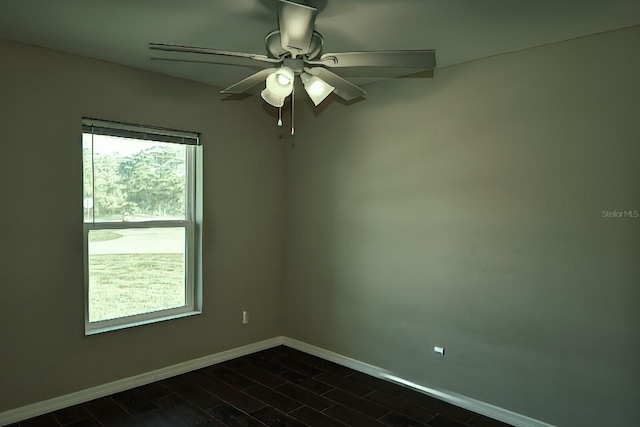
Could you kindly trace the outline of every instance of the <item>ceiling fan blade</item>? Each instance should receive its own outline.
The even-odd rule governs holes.
[[[270,58],[264,55],[227,51],[201,47],[168,44],[154,43],[149,43],[149,48],[153,50],[158,50],[172,52],[181,52],[201,54],[212,55],[220,57],[224,57],[245,58],[260,62],[276,64],[282,61],[279,59]]]
[[[425,70],[413,68],[385,67],[346,67],[339,69],[340,75],[342,77],[349,80],[356,78],[373,79],[408,78],[434,78],[434,70],[432,69]]]
[[[278,18],[281,41],[282,48],[291,53],[294,58],[299,55],[303,55],[309,52],[317,13],[317,9],[313,7],[287,0],[278,0]]]
[[[244,79],[237,83],[222,90],[221,93],[230,94],[240,94],[244,93],[253,87],[261,82],[265,82],[266,77],[278,69],[276,68],[268,68],[260,71]]]
[[[324,68],[317,67],[315,68],[305,68],[305,71],[320,78],[327,83],[335,88],[334,93],[347,101],[366,96],[366,92],[362,89],[330,71]]]
[[[350,52],[340,53],[327,53],[322,55],[319,60],[311,61],[307,61],[308,64],[315,65],[322,65],[333,68],[346,67],[391,67],[404,68],[433,69],[436,65],[436,54],[435,50],[395,50],[393,51]]]
[[[193,63],[217,65],[225,65],[247,67],[256,68],[260,68],[271,67],[273,64],[261,63],[256,63],[250,60],[241,58],[237,59],[224,57],[220,58],[214,58],[210,60],[199,59],[175,58],[151,57],[150,60],[155,61],[176,62],[189,63]]]

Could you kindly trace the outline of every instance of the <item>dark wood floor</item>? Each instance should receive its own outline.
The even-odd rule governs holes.
[[[378,379],[284,346],[281,346],[151,384],[24,421],[13,426],[28,427],[68,426],[79,427],[119,427],[272,426],[355,426],[374,427],[397,426],[464,427],[503,427],[507,425],[443,402],[404,387]]]

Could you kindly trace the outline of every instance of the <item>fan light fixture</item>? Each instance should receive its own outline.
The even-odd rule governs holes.
[[[318,77],[305,72],[301,74],[301,79],[304,85],[306,91],[313,102],[315,106],[318,106],[327,96],[333,92],[335,88],[324,81]]]
[[[287,67],[281,67],[267,76],[265,89],[261,92],[261,96],[266,102],[275,107],[283,107],[285,98],[292,94],[295,75],[294,71]],[[336,89],[317,76],[304,72],[300,76],[305,89],[316,107],[330,94]]]
[[[294,73],[289,67],[282,67],[269,75],[266,79],[266,88],[261,93],[262,98],[271,105],[275,107],[283,107],[285,98],[291,94],[293,90]]]

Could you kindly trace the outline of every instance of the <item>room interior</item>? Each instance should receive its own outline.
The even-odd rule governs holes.
[[[332,96],[317,108],[305,98],[296,103],[296,136],[289,135],[290,109],[285,109],[285,127],[276,126],[277,112],[258,96],[227,100],[220,89],[249,74],[238,67],[206,64],[176,65],[149,61],[148,33],[135,35],[136,19],[146,16],[162,41],[178,41],[188,26],[195,43],[260,52],[263,37],[273,24],[272,6],[265,0],[243,0],[232,6],[220,2],[206,6],[221,11],[215,19],[244,30],[237,38],[207,33],[209,17],[191,15],[186,5],[161,1],[162,13],[148,1],[121,7],[133,13],[117,32],[83,19],[110,13],[104,3],[86,7],[77,1],[56,2],[8,1],[0,19],[1,97],[0,187],[2,196],[0,315],[0,425],[46,402],[147,373],[283,343],[361,367],[376,367],[429,392],[485,405],[510,420],[557,426],[635,425],[640,419],[640,315],[636,307],[640,297],[640,220],[632,215],[607,218],[604,212],[640,210],[640,81],[640,5],[629,1],[589,1],[578,8],[570,2],[541,2],[518,27],[516,6],[497,0],[482,10],[492,17],[478,37],[473,38],[485,15],[459,11],[459,19],[444,16],[439,2],[403,1],[406,10],[383,3],[326,4],[316,23],[333,49],[434,48],[440,54],[433,78],[353,79],[367,90],[366,100],[346,103]],[[88,337],[83,330],[82,160],[79,146],[82,116],[200,132],[204,155],[203,314]],[[396,46],[385,45],[385,34],[367,36],[345,25],[367,7],[372,20],[383,17],[398,28]],[[430,6],[436,15],[433,37],[410,38],[425,24],[415,16]],[[57,15],[66,13],[75,26],[55,24]],[[434,345],[447,348],[444,358],[434,357]],[[242,325],[241,311],[250,311],[251,321]],[[178,24],[170,27],[161,19],[171,16]],[[455,51],[457,42],[468,50]]]

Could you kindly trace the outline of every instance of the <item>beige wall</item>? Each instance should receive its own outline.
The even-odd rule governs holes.
[[[106,63],[9,42],[0,42],[0,224],[0,412],[5,410],[277,336],[282,271],[283,215],[283,143],[274,136],[272,118],[265,114],[258,99],[222,103],[216,88]],[[82,198],[81,118],[85,116],[201,132],[204,156],[204,311],[202,315],[88,337],[84,336],[83,311]],[[251,324],[244,326],[240,323],[243,308],[251,311]]]
[[[636,425],[640,419],[640,218],[602,219],[602,210],[640,210],[640,26],[437,70],[435,80],[395,79],[368,87],[368,100],[345,107],[336,102],[318,113],[302,112],[296,149],[287,151],[285,274],[286,335],[390,370],[416,383],[460,393],[559,426]],[[434,344],[447,347],[444,360],[432,357]]]

